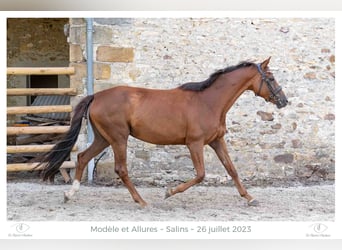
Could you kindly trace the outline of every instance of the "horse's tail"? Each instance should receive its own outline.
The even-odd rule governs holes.
[[[68,158],[71,151],[77,140],[81,127],[83,118],[86,114],[90,104],[94,100],[94,95],[89,95],[82,99],[80,103],[76,106],[74,112],[71,122],[70,128],[68,132],[66,132],[62,140],[55,145],[50,152],[45,153],[42,157],[38,166],[37,167],[45,163],[46,164],[43,170],[42,175],[44,181],[58,173],[60,167],[64,161]]]

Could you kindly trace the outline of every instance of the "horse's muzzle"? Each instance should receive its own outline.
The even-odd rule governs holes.
[[[277,108],[280,108],[278,109],[285,107],[288,103],[288,101],[286,97],[282,98],[279,98],[276,103]]]

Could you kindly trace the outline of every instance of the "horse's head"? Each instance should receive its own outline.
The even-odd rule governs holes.
[[[268,68],[268,64],[270,60],[270,56],[268,59],[261,63],[256,65],[259,73],[260,73],[260,80],[254,81],[252,88],[255,94],[265,99],[265,100],[277,105],[278,109],[286,106],[288,102],[287,98],[282,90],[282,88],[275,79],[273,75],[269,70]]]

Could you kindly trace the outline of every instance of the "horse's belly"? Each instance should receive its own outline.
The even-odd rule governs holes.
[[[164,124],[164,126],[151,123],[150,126],[144,125],[146,126],[141,126],[137,125],[132,127],[131,130],[131,135],[136,138],[149,143],[162,145],[179,144],[184,144],[185,142],[185,129],[175,125],[168,125]]]

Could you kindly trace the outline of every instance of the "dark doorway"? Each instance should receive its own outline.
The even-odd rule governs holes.
[[[58,88],[58,75],[30,75],[27,80],[28,86],[26,87],[31,88]],[[28,102],[27,104],[28,106],[32,104],[36,97],[37,96],[28,96]]]

